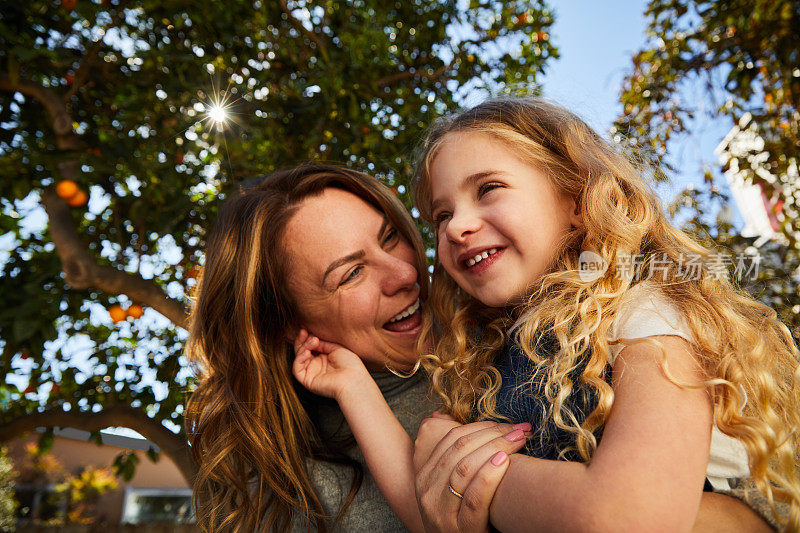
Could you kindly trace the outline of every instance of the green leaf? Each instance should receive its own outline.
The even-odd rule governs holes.
[[[153,447],[149,447],[146,453],[148,458],[154,463],[157,463],[159,458],[159,452],[156,451]]]
[[[47,428],[40,436],[38,440],[38,453],[41,455],[48,453],[51,450],[54,443],[54,437],[53,428]]]

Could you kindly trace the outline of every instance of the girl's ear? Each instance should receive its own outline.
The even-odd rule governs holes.
[[[575,198],[571,198],[568,203],[569,208],[570,212],[570,222],[573,227],[578,228],[583,227],[583,218],[581,212],[580,206],[579,199]]]

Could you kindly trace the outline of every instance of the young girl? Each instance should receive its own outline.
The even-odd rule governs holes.
[[[426,305],[434,316],[425,329],[432,336],[434,322],[444,326],[430,358],[434,386],[450,415],[460,422],[492,419],[531,423],[534,429],[523,456],[512,463],[491,505],[492,521],[500,530],[603,529],[678,530],[692,527],[703,489],[729,490],[733,479],[750,476],[768,501],[788,502],[788,530],[800,531],[800,481],[798,477],[800,382],[798,351],[787,328],[777,320],[775,312],[736,289],[716,267],[715,256],[666,221],[655,196],[636,169],[575,115],[533,98],[489,101],[436,126],[428,137],[419,169],[417,207],[436,226],[437,254],[431,295]],[[298,345],[295,375],[311,389],[325,362],[310,355],[317,339]],[[463,487],[450,488],[458,496]]]

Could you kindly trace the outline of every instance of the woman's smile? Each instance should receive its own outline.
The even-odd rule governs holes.
[[[345,190],[330,187],[317,196],[306,198],[288,222],[284,238],[294,272],[289,281],[289,289],[296,297],[303,327],[313,334],[328,341],[344,345],[359,355],[370,370],[384,370],[387,363],[396,368],[411,367],[417,361],[416,341],[421,332],[420,289],[416,264],[417,256],[413,247],[389,222],[385,215],[357,196]]]
[[[418,298],[413,304],[384,324],[383,328],[393,333],[400,334],[404,336],[412,336],[415,338],[419,335],[421,327],[421,304]]]

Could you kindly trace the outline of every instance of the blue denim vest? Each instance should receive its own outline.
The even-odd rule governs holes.
[[[526,446],[521,452],[533,457],[554,460],[558,459],[561,451],[575,445],[575,434],[557,427],[550,412],[550,403],[545,396],[544,389],[546,374],[541,368],[532,381],[537,368],[517,343],[517,335],[515,331],[510,336],[509,341],[495,362],[495,366],[500,373],[501,383],[496,402],[497,413],[506,417],[513,423],[528,422],[533,426],[533,435],[528,441]],[[583,360],[569,376],[572,382],[572,390],[564,403],[564,410],[569,410],[577,419],[581,424],[597,405],[597,394],[588,386],[580,383],[580,376],[590,355],[586,353]],[[558,350],[558,341],[549,330],[538,338],[537,352],[544,358],[554,355]],[[577,450],[569,450],[560,458],[564,460],[581,461]],[[596,435],[599,441],[602,430],[597,430]]]

